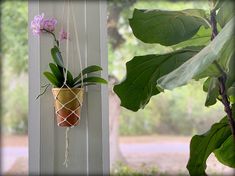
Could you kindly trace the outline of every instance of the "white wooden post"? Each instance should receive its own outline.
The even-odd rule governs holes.
[[[48,63],[52,62],[50,54],[50,49],[53,45],[53,40],[47,35],[42,35],[38,37],[33,36],[29,28],[29,121],[29,174],[83,174],[87,175],[94,174],[101,174],[105,175],[109,174],[109,156],[108,97],[108,90],[107,86],[94,86],[89,88],[85,95],[80,125],[71,129],[69,133],[70,145],[70,160],[68,168],[63,165],[65,145],[65,128],[57,127],[54,116],[53,101],[52,94],[50,90],[39,99],[35,100],[40,91],[40,85],[44,84],[48,81],[42,75],[43,71],[48,70]],[[96,1],[82,0],[84,1],[71,1],[75,14],[76,21],[78,25],[79,37],[79,41],[83,66],[95,64],[102,66],[103,69],[102,76],[107,79],[107,69],[106,26],[106,2],[102,0]],[[66,26],[66,20],[60,22],[64,1],[42,1],[29,1],[29,25],[34,16],[38,14],[44,13],[46,17],[55,17],[58,21],[58,27],[56,33],[58,33],[61,25]],[[79,63],[78,59],[71,59],[69,67],[75,73],[79,72]],[[75,46],[75,39],[71,36],[70,44]],[[70,29],[73,29],[72,17],[70,17]],[[75,55],[75,50],[71,47],[70,51]]]

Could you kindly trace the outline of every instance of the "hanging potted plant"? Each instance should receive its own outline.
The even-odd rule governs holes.
[[[80,121],[80,116],[81,108],[83,100],[84,88],[86,86],[100,84],[107,84],[106,80],[98,76],[88,76],[89,73],[95,73],[102,70],[101,66],[93,65],[89,66],[83,69],[79,74],[75,76],[65,67],[63,58],[60,51],[60,43],[64,40],[68,40],[68,33],[62,29],[59,35],[60,36],[59,41],[56,37],[55,33],[54,33],[57,20],[53,18],[48,19],[44,18],[44,14],[35,16],[31,23],[31,28],[33,34],[38,36],[44,33],[51,34],[54,40],[54,45],[51,50],[51,54],[53,63],[49,63],[50,70],[43,73],[47,80],[51,83],[46,85],[44,90],[37,98],[44,94],[49,86],[53,86],[52,90],[55,102],[54,103],[58,126],[66,127],[70,127],[74,126],[79,125]]]

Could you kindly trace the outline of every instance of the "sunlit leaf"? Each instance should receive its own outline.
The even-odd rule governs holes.
[[[217,16],[217,20],[221,27],[223,28],[226,24],[235,14],[235,6],[233,1],[229,0],[223,0],[221,4],[221,6],[218,12],[216,18]]]
[[[186,47],[191,46],[204,46],[208,44],[210,42],[211,38],[211,30],[210,28],[206,28],[203,26],[202,26],[197,33],[193,37],[188,40],[184,41],[172,46],[172,48],[177,49]]]
[[[133,111],[137,111],[141,108],[144,108],[149,101],[151,97],[159,93],[160,92],[156,85],[158,79],[162,76],[172,71],[178,67],[193,56],[200,51],[201,47],[194,47],[180,50],[170,53],[159,55],[154,55],[138,56],[134,57],[131,61],[127,62],[126,66],[127,72],[126,78],[118,85],[114,86],[114,90],[121,100],[121,105],[124,107]]]
[[[217,97],[219,96],[219,83],[218,78],[214,77],[213,77],[211,78],[210,78],[206,81],[208,81],[207,98],[206,96],[205,106],[210,106],[214,105],[217,101]],[[205,84],[207,84],[206,82]],[[205,86],[204,87],[205,89]]]
[[[194,36],[202,25],[208,28],[208,23],[205,18],[205,13],[203,10],[195,9],[191,9],[179,11],[174,11],[152,10],[143,10],[135,9],[132,17],[129,21],[130,25],[132,29],[133,33],[137,38],[146,43],[158,43],[167,46],[173,45],[189,39]]]
[[[227,138],[225,142],[224,142],[220,148],[214,151],[216,158],[223,164],[230,167],[235,168],[235,142],[232,135],[231,136]]]
[[[220,147],[231,134],[231,131],[227,121],[227,117],[224,117],[219,123],[215,123],[211,128],[209,131],[202,135],[195,135],[192,139],[190,143],[190,157],[187,166],[187,168],[191,176],[202,176],[206,175],[205,171],[207,166],[206,165],[207,158],[208,158],[210,154]]]
[[[193,78],[195,78],[209,67],[216,60],[218,60],[221,56],[225,48],[230,48],[230,47],[235,45],[233,45],[234,39],[234,33],[233,29],[234,25],[234,19],[231,19],[229,22],[221,31],[215,38],[211,43],[204,48],[197,54],[190,59],[175,70],[159,79],[158,82],[159,86],[163,88],[164,89],[172,89],[183,85]],[[227,55],[231,54],[233,53],[227,53],[229,54]]]

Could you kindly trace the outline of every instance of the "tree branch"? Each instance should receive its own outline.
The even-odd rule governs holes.
[[[220,94],[222,98],[221,101],[224,106],[224,111],[226,112],[229,123],[233,137],[235,143],[235,121],[233,117],[232,110],[230,103],[228,99],[227,93],[226,90],[226,86],[225,86],[227,78],[227,75],[217,61],[216,61],[213,63],[217,66],[218,70],[223,74],[218,78],[219,82],[219,94]],[[217,26],[216,16],[216,12],[213,8],[213,10],[211,10],[210,16],[212,31],[211,40],[212,40],[216,37],[218,33]]]

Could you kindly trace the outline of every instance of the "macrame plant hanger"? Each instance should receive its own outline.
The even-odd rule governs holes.
[[[65,6],[67,3],[67,9],[66,22],[67,20],[66,26],[66,30],[68,34],[68,38],[66,41],[66,65],[64,70],[63,68],[64,79],[65,77],[64,82],[57,93],[54,97],[56,103],[59,104],[59,109],[58,107],[55,111],[56,116],[58,116],[64,119],[56,124],[59,126],[66,121],[69,125],[69,127],[66,127],[65,136],[65,157],[63,165],[65,165],[67,169],[69,161],[69,130],[80,123],[80,110],[82,106],[83,96],[83,88],[84,84],[83,83],[82,64],[80,50],[78,38],[78,30],[76,22],[74,13],[73,6],[71,6],[71,10],[72,20],[75,36],[76,48],[78,56],[79,61],[79,65],[81,73],[81,91],[77,93],[67,85],[67,79],[69,63],[69,42],[70,26],[69,27],[70,21],[70,0],[64,1],[62,16],[62,22],[63,22],[65,11]],[[61,102],[60,99],[60,94],[63,88],[65,88],[73,94],[70,100],[66,102]],[[60,112],[62,109],[66,109],[69,113],[66,117],[62,116],[61,116]],[[76,118],[76,122],[72,124],[68,121],[68,118],[72,115]],[[71,109],[71,108],[67,106],[70,104],[73,103],[77,104],[77,106],[75,109]],[[79,114],[75,113],[79,108]]]

